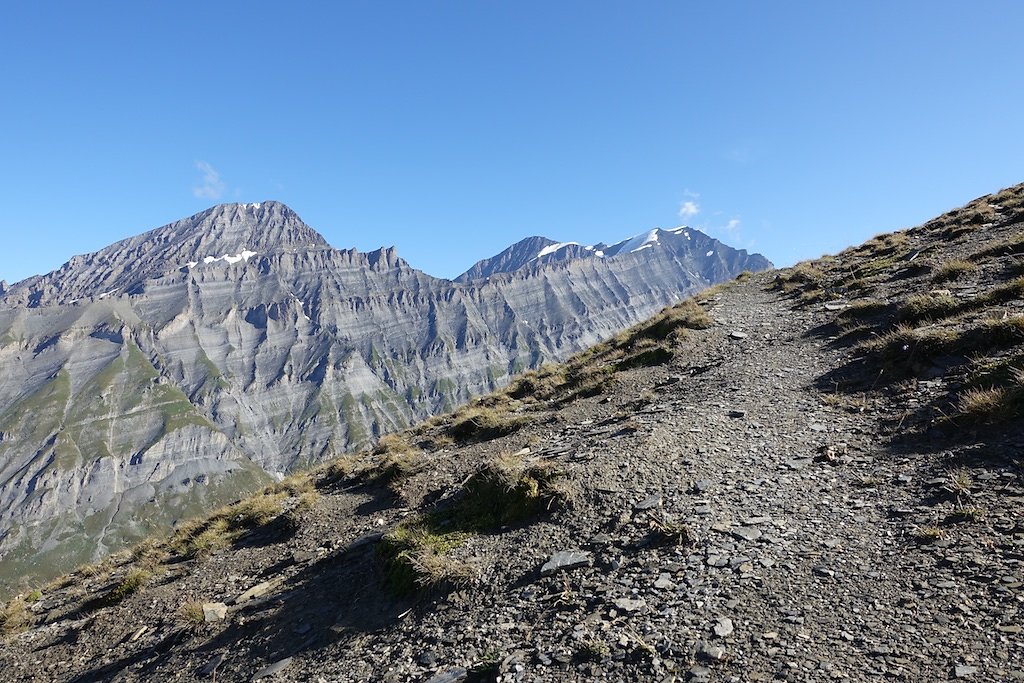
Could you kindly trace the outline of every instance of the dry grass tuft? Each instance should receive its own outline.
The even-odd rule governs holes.
[[[272,492],[275,487],[268,487],[264,492],[233,504],[219,508],[206,518],[193,520],[179,526],[168,543],[169,549],[189,558],[202,559],[219,550],[225,549],[248,532],[266,526],[281,516],[285,509],[284,502],[290,498],[286,491]]]
[[[131,596],[136,594],[141,591],[152,575],[149,571],[140,568],[136,568],[128,571],[116,586],[106,595],[101,598],[94,606],[112,606],[118,604]]]
[[[896,310],[896,318],[902,322],[913,323],[950,317],[960,312],[961,308],[957,300],[947,293],[928,293],[909,296]]]
[[[916,529],[914,536],[916,541],[922,545],[935,543],[941,540],[944,536],[944,532],[938,527],[933,526],[931,527],[924,527]]]
[[[32,622],[26,604],[26,602],[22,596],[17,596],[8,602],[0,613],[0,633],[6,636],[15,634],[25,629]]]
[[[524,416],[510,415],[507,411],[494,407],[486,407],[478,405],[469,407],[454,414],[447,431],[450,437],[461,442],[490,440],[511,434],[525,426],[530,420]]]
[[[1001,385],[984,388],[970,388],[961,393],[956,403],[959,416],[971,423],[992,423],[1010,420],[1024,416],[1024,369],[1008,365],[1006,378]]]
[[[182,605],[178,613],[184,623],[194,628],[205,624],[205,616],[203,608],[203,603],[199,601],[190,601]]]
[[[953,281],[958,279],[964,275],[973,272],[977,267],[973,262],[961,259],[951,259],[944,262],[935,273],[932,278],[932,281],[937,284]]]
[[[968,258],[970,261],[977,262],[988,260],[989,258],[1012,255],[1024,254],[1024,234],[1022,234],[997,242],[988,245],[984,248],[971,254]]]
[[[391,532],[385,535],[378,547],[378,556],[383,566],[385,583],[396,593],[407,594],[420,590],[471,583],[477,576],[477,568],[450,555],[474,534],[491,531],[505,525],[524,521],[544,511],[572,505],[579,492],[555,467],[545,463],[527,462],[516,456],[502,455],[482,465],[464,484],[461,496],[451,508],[432,514],[419,516],[403,522]]]
[[[826,278],[823,270],[810,262],[801,262],[790,268],[782,270],[773,281],[772,288],[788,293],[807,286],[818,286]]]

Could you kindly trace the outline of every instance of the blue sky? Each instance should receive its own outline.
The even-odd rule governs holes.
[[[858,243],[876,233],[913,225],[978,196],[1024,180],[1024,94],[1019,29],[1024,23],[1024,2],[921,2],[396,2],[268,3],[254,2],[8,3],[0,29],[0,200],[0,278],[10,282],[58,267],[70,257],[223,202],[277,199],[288,204],[335,246],[368,250],[391,244],[413,265],[437,276],[453,276],[522,237],[535,234],[581,242],[613,241],[658,226],[692,225],[784,265]]]

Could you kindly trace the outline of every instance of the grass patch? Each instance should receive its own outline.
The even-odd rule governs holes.
[[[850,329],[868,320],[872,320],[889,314],[892,308],[888,303],[873,299],[860,299],[852,302],[843,310],[838,313],[837,320],[840,327],[844,329]]]
[[[268,525],[284,512],[283,502],[289,497],[285,491],[272,493],[273,487],[269,487],[265,492],[231,505],[220,508],[204,519],[190,521],[179,527],[169,542],[170,549],[188,558],[204,558],[217,551],[228,547],[246,533]]]
[[[1004,285],[991,289],[985,294],[976,299],[973,308],[980,308],[1002,303],[1018,300],[1024,298],[1024,277],[1018,277]]]
[[[682,302],[664,310],[646,322],[630,329],[626,337],[627,345],[634,343],[640,339],[667,340],[674,334],[687,330],[695,330],[708,329],[714,325],[714,321],[701,306],[692,299],[688,299]]]
[[[959,302],[950,295],[945,293],[937,294],[928,294],[910,295],[896,310],[896,317],[899,322],[914,323],[925,321],[941,319],[952,316],[960,312],[961,308]]]
[[[198,601],[188,601],[177,611],[181,619],[185,624],[195,628],[205,624],[205,614],[203,608],[203,603]]]
[[[149,571],[139,568],[135,568],[128,571],[111,591],[98,599],[91,602],[89,606],[91,609],[114,606],[141,591],[152,575]]]
[[[447,429],[448,435],[454,439],[461,442],[484,441],[490,440],[511,434],[519,430],[528,423],[529,419],[523,416],[510,415],[506,410],[502,410],[496,407],[489,407],[477,405],[466,408],[455,414]]]
[[[446,584],[459,584],[472,580],[472,573],[466,564],[447,556],[452,551],[459,547],[472,535],[468,532],[455,529],[444,529],[437,519],[427,516],[402,523],[382,539],[377,551],[384,568],[386,586],[396,594],[407,595],[422,589],[434,589]]]
[[[27,628],[31,621],[30,615],[26,605],[26,602],[20,595],[8,602],[0,613],[0,633],[6,636],[15,634]]]
[[[939,284],[954,281],[965,275],[974,271],[977,267],[973,262],[962,259],[950,259],[941,264],[932,277],[932,283]]]
[[[944,537],[944,533],[942,529],[933,526],[919,528],[915,531],[914,536],[915,539],[918,543],[923,545],[936,543]]]
[[[469,583],[476,577],[476,570],[466,563],[449,555],[474,534],[492,531],[506,525],[525,521],[543,512],[572,504],[575,498],[575,489],[555,467],[545,463],[529,463],[508,454],[484,463],[464,484],[461,495],[449,509],[407,520],[384,536],[378,548],[378,557],[382,563],[385,584],[397,594],[408,594],[421,590]]]
[[[458,522],[461,527],[476,531],[481,531],[519,522],[545,511],[572,505],[575,497],[572,488],[559,470],[550,464],[538,462],[528,463],[514,456],[506,455],[491,460],[473,474],[463,487],[463,496],[458,509]]]
[[[968,355],[978,355],[995,349],[1011,347],[1024,342],[1024,315],[1013,318],[984,320],[972,326],[961,330],[928,328],[918,329],[902,323],[884,334],[862,342],[855,346],[857,350],[881,365],[881,370],[896,380],[921,374],[931,368],[935,359],[946,357],[962,358],[966,364]]]
[[[1024,416],[1024,370],[1017,368],[1011,368],[1009,378],[1005,385],[985,388],[971,388],[961,392],[955,404],[959,416],[971,423],[993,423],[1006,421]]]
[[[984,509],[976,506],[960,507],[947,516],[944,520],[946,524],[979,523],[984,521],[986,515]]]
[[[772,288],[787,293],[804,288],[810,285],[815,286],[820,284],[825,278],[824,271],[810,262],[802,262],[782,271],[773,279]]]
[[[1024,253],[1024,234],[1014,236],[998,242],[988,245],[984,248],[971,254],[968,259],[973,262],[977,262],[986,260],[990,258]]]

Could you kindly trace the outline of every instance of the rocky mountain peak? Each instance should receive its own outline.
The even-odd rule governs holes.
[[[18,282],[2,293],[6,304],[37,306],[48,303],[65,303],[88,297],[101,297],[130,290],[146,280],[197,267],[221,267],[249,261],[253,257],[283,251],[330,248],[326,239],[303,222],[296,212],[276,200],[266,202],[221,204],[191,216],[118,242],[98,251],[73,257],[58,270]]]
[[[198,253],[204,249],[236,253],[245,249],[269,251],[279,249],[330,246],[322,236],[303,222],[296,212],[284,204],[276,201],[265,201],[254,203],[235,203],[218,205],[191,217],[145,234],[139,237],[156,237],[184,235],[190,236],[197,251],[194,256],[205,256],[210,254]]]
[[[606,259],[658,260],[669,254],[674,258],[687,261],[694,272],[703,272],[713,282],[722,274],[714,272],[724,263],[749,262],[748,267],[755,270],[769,268],[773,265],[760,254],[752,254],[728,246],[700,231],[685,226],[670,229],[654,228],[610,245],[602,243],[587,245],[572,241],[561,242],[537,236],[521,240],[493,257],[481,260],[455,280],[459,283],[485,279],[498,274],[539,267],[548,264],[583,260]]]

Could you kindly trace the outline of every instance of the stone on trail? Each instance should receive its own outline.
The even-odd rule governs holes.
[[[459,683],[467,679],[468,675],[468,669],[461,667],[457,667],[446,671],[437,673],[432,677],[425,683]]]
[[[640,502],[635,505],[635,509],[639,511],[647,510],[661,506],[662,498],[659,494],[652,494]]]
[[[225,619],[227,615],[227,605],[223,603],[203,603],[202,608],[205,623],[211,623],[221,621]]]
[[[647,604],[643,598],[638,599],[620,598],[615,600],[613,604],[617,608],[627,612],[633,612],[639,610]]]
[[[292,659],[291,656],[277,661],[260,670],[254,675],[252,680],[258,680],[271,677],[282,671],[291,663]]]
[[[558,551],[552,555],[546,563],[541,568],[540,572],[542,576],[549,576],[554,574],[559,571],[571,569],[583,566],[589,566],[591,562],[591,554],[584,551]]]

